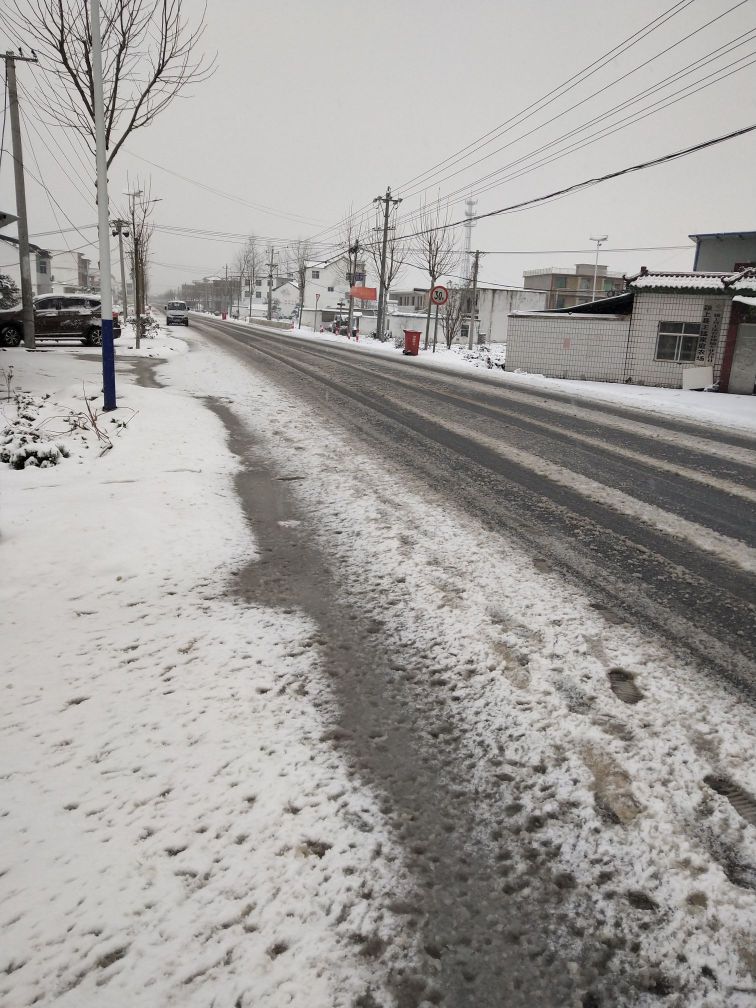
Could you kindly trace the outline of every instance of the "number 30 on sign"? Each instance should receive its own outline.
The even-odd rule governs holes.
[[[438,306],[444,305],[448,299],[448,290],[445,286],[437,285],[431,289],[430,296],[432,303]]]

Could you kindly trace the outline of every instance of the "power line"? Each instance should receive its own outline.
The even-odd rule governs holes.
[[[711,19],[703,25],[679,39],[659,52],[637,65],[633,67],[628,71],[620,76],[613,79],[608,84],[589,95],[573,105],[554,116],[550,119],[535,128],[518,139],[524,139],[524,137],[529,136],[533,133],[569,113],[589,101],[593,98],[604,93],[606,91],[629,77],[633,74],[647,66],[651,63],[672,51],[675,48],[712,25],[717,21],[729,14],[744,4],[748,0],[740,0],[735,5],[716,17]],[[522,112],[506,121],[502,126],[484,136],[489,137],[490,135],[491,139],[479,144],[470,151],[470,155],[487,146],[504,133],[509,131],[515,125],[520,125],[520,122],[514,122],[521,118],[523,114]],[[484,161],[505,149],[517,141],[516,140],[488,154],[469,165],[451,174],[440,180],[441,181],[459,174],[467,168],[471,167]],[[554,96],[547,104],[550,104],[559,97],[563,97],[567,93],[586,80],[600,69],[601,69],[608,64],[609,60],[608,60],[599,67],[598,66],[589,74],[570,86],[560,94]],[[458,163],[464,158],[453,156],[453,165]],[[524,118],[529,118],[533,115],[535,111],[542,111],[542,107],[527,114]],[[418,191],[426,191],[429,186],[419,189],[416,185],[414,188]],[[635,45],[641,39],[637,38],[631,45]],[[423,173],[423,176],[418,176],[417,179],[422,178],[429,173]],[[644,38],[651,32],[646,32],[647,33],[640,38]],[[632,46],[627,46],[624,51],[627,51]],[[413,195],[415,193],[410,192],[407,196]],[[434,187],[439,182],[433,182]],[[435,170],[432,174],[439,174]],[[507,129],[503,129],[504,125],[508,127]],[[538,105],[539,101],[533,104]],[[555,91],[560,91],[558,87]],[[464,148],[465,152],[469,148]],[[617,58],[614,55],[612,59]],[[675,11],[675,13],[679,13],[679,11]],[[530,106],[527,108],[531,108],[534,106]],[[510,122],[513,126],[509,126]],[[471,147],[474,145],[469,145],[467,146]],[[442,162],[444,165],[446,162]],[[688,6],[689,4],[684,5]]]
[[[513,124],[524,116],[532,114],[554,101],[605,66],[620,54],[633,46],[691,4],[694,0],[680,0],[676,3],[603,55],[515,115],[457,152],[451,155],[430,169],[415,176],[398,187],[401,190],[446,164],[488,138],[495,139],[494,134],[500,135],[505,126]],[[371,203],[357,210],[361,220],[365,220],[365,210],[371,210]],[[341,225],[337,224],[311,237],[316,238],[333,231]]]
[[[580,182],[548,194],[485,213],[476,215],[469,219],[476,221],[527,208],[570,193],[619,177],[678,159],[752,132],[756,130],[756,124],[754,124],[681,150],[600,176]],[[438,226],[427,228],[402,237],[406,238],[415,237],[441,230],[445,227],[455,227],[465,223],[466,218]]]
[[[503,166],[496,171],[442,197],[428,208],[432,209],[444,203],[448,204],[461,194],[476,196],[486,193],[506,183],[523,177],[534,171],[626,128],[707,88],[752,65],[754,61],[738,66],[736,65],[756,54],[752,52],[715,72],[688,84],[681,89],[622,119],[610,124],[587,136],[530,164],[526,164],[512,174],[503,177],[502,173],[548,149],[552,144],[547,144]],[[421,216],[419,211],[415,211],[401,222],[406,225],[418,220]],[[604,117],[600,116],[590,123],[578,128],[577,133]],[[480,184],[494,179],[497,181],[485,186]],[[559,138],[555,143],[572,135],[568,133]],[[629,99],[625,104],[632,103]]]
[[[711,52],[700,57],[605,111],[599,113],[582,124],[571,129],[510,164],[515,164],[542,151],[566,138],[574,135],[636,103],[702,68],[752,40],[756,32],[755,28],[729,41]],[[543,123],[510,141],[505,145],[477,160],[443,177],[439,183],[457,176],[546,127],[610,88],[636,71],[675,47],[671,46],[608,85]],[[478,185],[481,181],[492,178],[509,166],[505,166],[471,184]],[[448,198],[470,190],[470,183],[448,194]],[[407,196],[417,195],[427,189],[419,189],[411,193]],[[721,67],[717,73],[730,67]],[[686,86],[691,87],[699,80]],[[693,36],[694,32],[685,38]]]
[[[193,185],[222,198],[239,204],[269,215],[280,217],[294,223],[310,225],[317,222],[312,219],[302,217],[273,209],[262,204],[255,203],[222,191],[216,188],[186,176],[137,154],[130,150],[124,148],[129,155],[150,165]]]
[[[705,78],[687,85],[682,89],[625,118],[607,126],[573,144],[568,144],[562,151],[558,150],[536,162],[524,166],[513,174],[499,178],[490,185],[477,189],[463,188],[448,195],[447,200],[451,199],[463,192],[472,192],[473,196],[489,192],[505,183],[522,177],[541,167],[548,165],[564,157],[641,121],[646,118],[674,105],[752,65],[754,60],[728,72],[709,75],[712,79],[705,83],[701,83]],[[550,145],[544,147],[510,163],[491,175],[486,176],[475,184],[491,179],[546,149]],[[735,63],[756,55],[755,51]]]

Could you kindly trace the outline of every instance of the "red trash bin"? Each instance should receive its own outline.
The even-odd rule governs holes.
[[[420,331],[404,330],[404,345],[403,354],[417,356],[419,352],[421,333]]]

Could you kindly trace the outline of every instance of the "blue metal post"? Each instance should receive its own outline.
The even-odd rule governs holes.
[[[103,375],[104,411],[109,411],[117,409],[116,395],[113,327],[112,312],[110,320],[103,318],[101,323],[102,335],[102,363]]]

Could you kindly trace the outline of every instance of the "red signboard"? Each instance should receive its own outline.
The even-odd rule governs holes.
[[[361,286],[352,286],[349,292],[351,297],[366,301],[373,301],[377,300],[377,292],[376,288]]]

